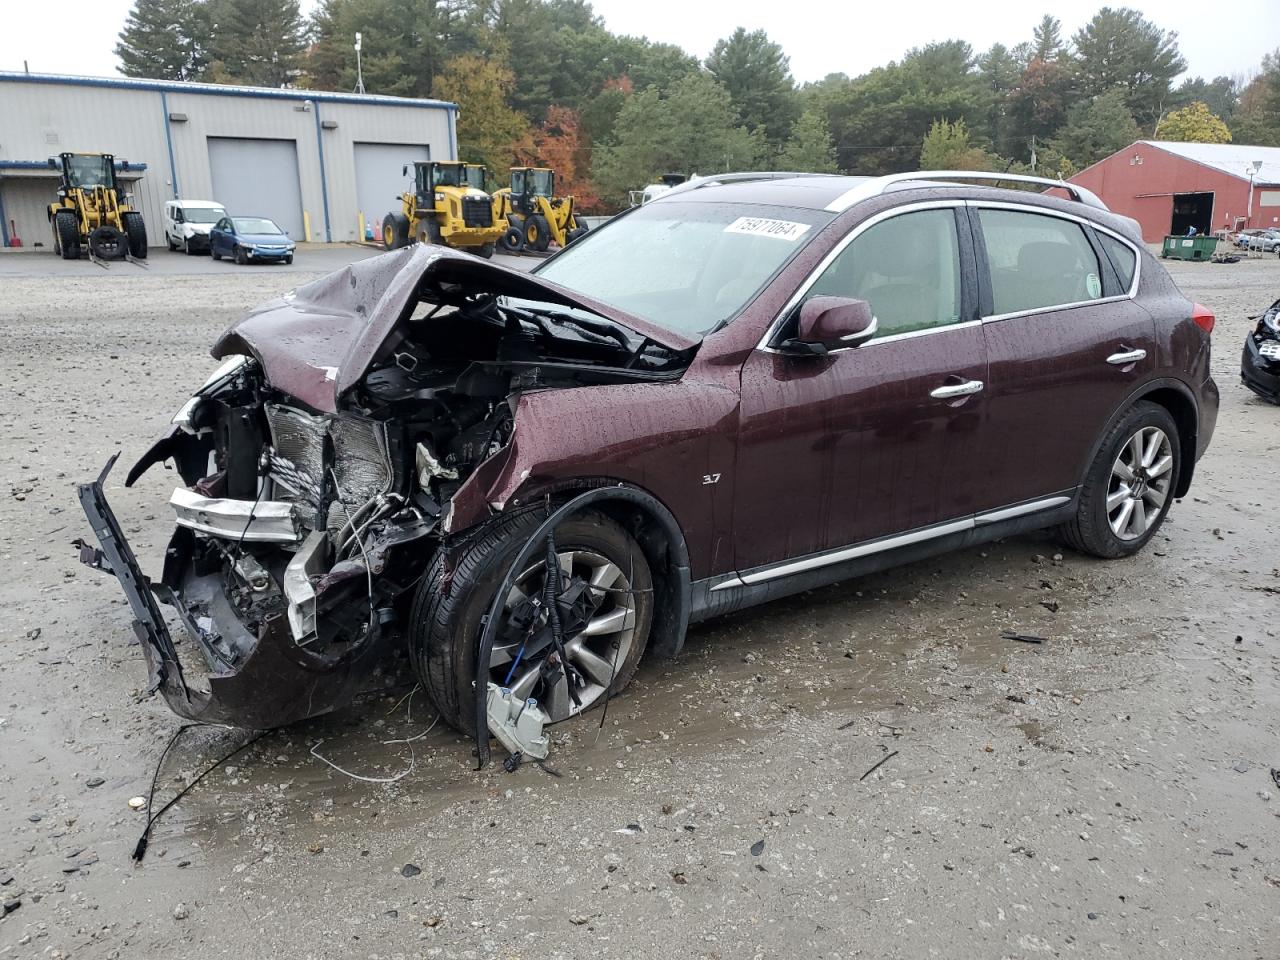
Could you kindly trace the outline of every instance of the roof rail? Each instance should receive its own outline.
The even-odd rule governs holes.
[[[859,202],[882,194],[897,183],[921,180],[987,180],[1034,184],[1049,188],[1066,190],[1076,202],[1105,211],[1109,209],[1094,193],[1083,187],[1065,181],[1029,175],[986,171],[934,170],[922,170],[871,178],[853,187],[827,205],[826,210],[832,212],[841,212]]]
[[[702,176],[695,175],[688,180],[672,188],[654,200],[663,199],[681,193],[709,186],[740,182],[748,182],[760,180],[784,179],[813,176],[833,176],[829,174],[783,171],[757,171],[755,172],[741,172],[717,174]]]

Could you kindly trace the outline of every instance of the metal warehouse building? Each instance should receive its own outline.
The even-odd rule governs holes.
[[[1214,144],[1140,140],[1083,170],[1069,179],[1095,192],[1113,211],[1136,219],[1141,224],[1144,240],[1158,243],[1165,235],[1185,235],[1191,226],[1204,235],[1215,231],[1280,226],[1280,148],[1230,144]]]
[[[118,177],[146,219],[150,246],[163,245],[162,210],[166,199],[219,200],[234,215],[267,215],[299,241],[337,242],[361,240],[361,217],[374,228],[407,186],[401,167],[416,160],[456,158],[456,105],[432,100],[190,83],[0,72],[0,237],[7,248],[15,234],[27,248],[37,243],[53,246],[45,208],[54,200],[59,173],[47,161],[63,152],[109,153],[117,159]]]

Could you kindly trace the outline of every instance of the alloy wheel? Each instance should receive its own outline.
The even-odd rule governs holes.
[[[558,551],[562,582],[568,584],[573,576],[586,582],[594,609],[580,630],[563,634],[564,650],[573,674],[582,682],[576,687],[579,703],[574,703],[562,668],[549,668],[544,678],[543,668],[552,650],[548,647],[530,656],[517,638],[495,644],[490,659],[490,681],[511,689],[519,699],[535,698],[554,723],[586,710],[605,694],[631,650],[636,627],[636,602],[627,573],[599,552],[578,549]],[[546,562],[534,565],[522,574],[506,599],[503,618],[508,618],[529,598],[542,596],[546,579]]]
[[[1112,466],[1106,505],[1109,524],[1114,535],[1125,542],[1141,538],[1160,514],[1170,494],[1174,463],[1170,439],[1160,427],[1146,426],[1136,431],[1121,448]]]

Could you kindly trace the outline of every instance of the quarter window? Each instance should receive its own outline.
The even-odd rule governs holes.
[[[949,208],[905,213],[872,225],[849,244],[821,275],[809,291],[808,296],[836,296],[866,300],[878,321],[877,338],[957,323],[961,312],[961,291],[959,249],[954,211]]]
[[[1094,232],[1116,270],[1121,282],[1121,287],[1124,292],[1128,292],[1132,284],[1136,268],[1136,254],[1132,248],[1114,237],[1099,231]]]
[[[1081,226],[1070,220],[1033,213],[982,208],[979,216],[989,264],[995,316],[1099,299],[1103,296],[1102,272],[1096,255]]]

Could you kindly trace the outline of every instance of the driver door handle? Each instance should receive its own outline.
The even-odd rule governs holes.
[[[1107,363],[1114,365],[1124,365],[1136,362],[1145,358],[1147,354],[1144,349],[1140,349],[1127,350],[1110,355],[1107,359]]]
[[[949,399],[979,393],[984,389],[984,382],[976,380],[963,380],[956,383],[951,383],[938,387],[931,391],[930,396],[936,399]]]

